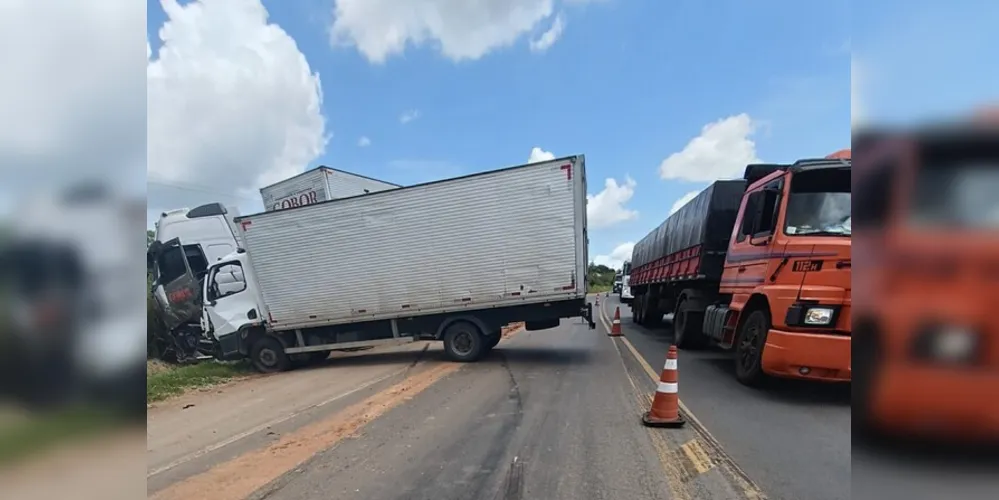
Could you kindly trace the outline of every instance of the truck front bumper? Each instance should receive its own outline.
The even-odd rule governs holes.
[[[770,328],[762,357],[762,369],[766,374],[778,377],[817,380],[833,382],[848,382],[852,379],[851,356],[851,336],[845,335],[789,332]]]
[[[981,398],[985,394],[989,394],[999,383],[999,372],[993,367],[983,369],[925,365],[895,361],[888,362],[881,368],[872,388],[871,411],[880,428],[908,437],[936,439],[952,439],[962,442],[999,442],[999,404],[988,398]]]

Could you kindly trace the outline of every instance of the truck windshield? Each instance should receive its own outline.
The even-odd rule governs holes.
[[[940,145],[924,150],[921,156],[922,162],[915,175],[914,190],[910,200],[908,220],[913,227],[936,227],[943,226],[976,229],[999,229],[999,178],[999,147],[990,141],[983,141],[978,144],[962,144],[951,147]]]
[[[852,232],[851,201],[851,172],[849,168],[824,168],[822,169],[799,172],[792,178],[790,193],[787,205],[784,229],[785,234],[792,236],[850,236]]]

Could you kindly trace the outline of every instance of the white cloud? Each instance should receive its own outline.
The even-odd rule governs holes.
[[[367,147],[371,145],[371,139],[366,136],[362,136],[358,141],[358,146],[364,148],[362,147]]]
[[[669,213],[671,215],[677,211],[690,201],[700,193],[700,191],[693,191],[687,193],[677,200],[672,206]]]
[[[611,251],[609,255],[596,255],[593,259],[594,264],[607,266],[607,267],[620,270],[624,261],[631,261],[632,253],[635,243],[633,242],[626,242],[617,246]]]
[[[330,34],[332,45],[353,46],[372,63],[384,63],[390,56],[402,54],[408,46],[431,45],[452,61],[475,60],[494,50],[510,46],[531,33],[544,21],[551,18],[555,9],[555,0],[335,0],[334,18]],[[569,3],[585,3],[578,0]]]
[[[619,185],[614,178],[606,178],[604,190],[595,195],[587,195],[587,216],[589,227],[593,229],[605,228],[619,223],[637,218],[639,212],[627,208],[624,206],[633,196],[636,183],[632,178],[626,177],[625,182]]]
[[[535,163],[547,161],[555,159],[555,155],[551,152],[545,151],[539,147],[534,147],[531,151],[529,156],[528,163]]]
[[[158,32],[163,44],[154,60],[148,64],[148,153],[151,208],[173,208],[190,205],[195,194],[199,203],[230,200],[218,198],[228,195],[243,201],[258,197],[257,188],[295,175],[324,152],[327,140],[319,75],[314,73],[292,37],[276,24],[268,23],[268,13],[259,0],[197,1],[179,5],[176,0],[161,0],[168,19]],[[162,185],[182,187],[174,190]]]
[[[0,199],[9,196],[14,199],[38,191],[47,191],[60,184],[84,180],[114,181],[116,186],[133,193],[141,192],[145,186],[146,133],[145,76],[141,71],[143,62],[137,49],[145,31],[133,28],[145,22],[145,5],[139,2],[71,2],[21,1],[0,3],[0,58],[3,62],[3,76],[0,81],[0,172],[5,174],[0,182]]]
[[[565,27],[564,15],[560,12],[556,17],[550,28],[542,34],[539,38],[531,40],[529,45],[532,52],[546,52],[561,36]]]
[[[413,110],[408,110],[401,114],[399,120],[401,124],[406,124],[419,118],[421,115],[420,111],[415,109],[411,109]]]
[[[708,124],[703,127],[699,136],[691,140],[680,152],[672,154],[660,164],[659,170],[661,179],[676,179],[697,182],[708,182],[726,178],[740,177],[746,165],[759,162],[754,141],[750,138],[756,129],[756,124],[748,114],[743,113],[725,118]]]

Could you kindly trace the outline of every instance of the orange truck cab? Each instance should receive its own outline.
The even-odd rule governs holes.
[[[855,430],[862,435],[873,431],[918,439],[977,442],[999,439],[999,338],[999,174],[999,130],[971,122],[900,131],[863,131],[853,139],[862,160],[854,177],[858,193],[858,232],[855,237],[860,249],[858,289],[862,295],[855,318],[854,356],[858,371],[852,408]]]
[[[851,161],[848,149],[823,158],[801,160],[791,164],[755,164],[747,166],[743,179],[716,181],[636,244],[632,257],[631,289],[634,296],[632,304],[634,322],[650,326],[660,323],[664,314],[673,314],[674,343],[683,349],[697,348],[710,343],[734,351],[738,381],[753,386],[769,376],[830,381],[850,381],[851,375]]]

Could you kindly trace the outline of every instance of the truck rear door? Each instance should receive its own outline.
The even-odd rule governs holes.
[[[166,242],[154,242],[147,252],[147,263],[153,275],[152,289],[157,310],[169,330],[201,316],[201,287],[188,259],[184,247],[179,238],[175,238]]]

